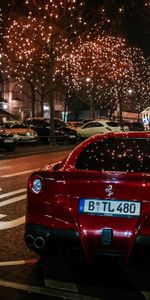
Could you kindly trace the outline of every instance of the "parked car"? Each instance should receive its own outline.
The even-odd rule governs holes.
[[[110,129],[112,129],[110,130],[114,132],[123,131],[129,131],[129,126],[127,124],[123,124],[123,125],[122,129],[119,123],[120,122],[109,120],[101,120],[101,123],[105,126],[106,126]]]
[[[144,126],[143,122],[125,122],[124,125],[128,126],[130,131],[144,131],[145,129],[144,130]]]
[[[119,124],[118,122],[106,120],[92,120],[94,121],[90,121],[81,126],[78,130],[78,133],[80,137],[80,139],[84,139],[96,134],[100,133],[113,132],[118,131],[116,132],[122,131],[122,129]],[[124,128],[124,131],[129,131],[129,129],[126,125]]]
[[[14,151],[16,147],[16,140],[13,135],[9,133],[3,129],[2,128],[0,125],[0,148],[4,149],[8,151]]]
[[[76,129],[82,126],[83,124],[83,122],[81,121],[68,121],[67,124],[68,125]]]
[[[103,125],[100,121],[90,121],[86,123],[79,128],[78,127],[78,132],[80,139],[85,139],[93,135],[100,133],[104,133],[112,131],[108,128],[109,127]]]
[[[1,125],[4,129],[5,127],[5,132],[6,132],[13,135],[15,138],[18,144],[21,143],[37,143],[38,141],[38,137],[37,132],[27,126],[21,122],[17,121],[9,121],[1,123]]]
[[[78,139],[78,135],[77,130],[73,129],[60,119],[58,118],[54,118],[54,124],[55,132],[56,142],[63,142],[76,143],[76,142]],[[35,117],[36,118],[27,118],[25,122],[25,124],[26,124],[36,131],[39,137],[40,141],[44,142],[45,143],[49,143],[50,141],[50,123],[49,119],[47,119]]]
[[[71,256],[76,249],[76,254],[89,260],[93,259],[98,254],[108,255],[123,257],[126,262],[134,252],[138,248],[142,250],[149,249],[150,245],[150,195],[149,191],[150,183],[150,133],[146,132],[110,132],[103,134],[98,134],[87,139],[79,144],[69,155],[59,162],[50,163],[43,167],[38,171],[32,173],[28,180],[27,197],[27,205],[26,220],[24,236],[25,242],[28,247],[40,255],[44,253],[51,255],[52,250],[63,249],[66,247]]]

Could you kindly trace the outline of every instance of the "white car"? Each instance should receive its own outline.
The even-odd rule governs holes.
[[[122,131],[129,131],[129,126],[125,125],[123,125],[123,129],[120,127],[119,122],[115,121],[107,120],[102,120],[100,121],[104,126],[108,126],[106,127],[112,130],[111,131],[115,132]]]
[[[118,122],[107,120],[93,120],[95,121],[90,121],[81,126],[78,130],[78,134],[81,139],[84,139],[96,134],[101,133],[111,132],[122,131],[121,127],[120,127]],[[123,130],[125,131],[129,131],[129,130],[128,126],[125,126]]]
[[[9,133],[7,134],[12,134],[15,139],[16,139],[17,143],[37,143],[38,141],[38,136],[36,132],[30,128],[24,125],[23,123],[15,121],[7,121],[0,125],[5,129],[5,132]]]

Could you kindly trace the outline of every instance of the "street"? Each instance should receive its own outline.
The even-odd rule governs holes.
[[[92,300],[101,299],[127,299],[146,300],[150,299],[150,262],[149,257],[132,258],[126,267],[117,260],[107,257],[101,257],[90,265],[84,261],[66,261],[61,258],[52,259],[51,257],[45,257],[41,258],[26,247],[23,239],[24,233],[25,214],[26,204],[26,191],[27,181],[30,174],[45,164],[59,160],[67,155],[71,149],[67,150],[21,156],[0,160],[0,254],[0,299],[36,299],[65,299],[73,300],[80,299]]]

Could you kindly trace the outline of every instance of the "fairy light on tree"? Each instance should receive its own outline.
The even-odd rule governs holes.
[[[150,88],[148,83],[149,79],[149,72],[148,66],[142,52],[139,48],[133,48],[129,47],[125,39],[117,37],[105,35],[105,32],[103,35],[99,36],[92,40],[88,39],[85,43],[80,43],[77,49],[73,47],[71,54],[68,57],[66,54],[66,69],[70,69],[72,81],[69,85],[72,85],[76,91],[85,92],[84,98],[86,97],[91,109],[91,118],[95,117],[95,106],[98,105],[101,109],[105,107],[107,110],[111,111],[119,105],[120,115],[120,124],[122,121],[122,106],[126,100],[127,96],[127,92],[131,87],[135,92],[135,106],[139,105],[140,106],[148,104]]]
[[[148,93],[149,93],[147,64],[142,56],[142,52],[130,48],[124,45],[126,41],[113,35],[105,36],[111,32],[116,34],[120,24],[126,14],[125,10],[126,6],[123,2],[119,2],[114,10],[114,1],[104,4],[103,1],[95,13],[97,22],[87,35],[85,29],[91,27],[86,22],[84,11],[87,1],[67,0],[60,1],[56,0],[45,1],[39,0],[21,1],[24,14],[15,14],[9,21],[9,26],[5,36],[5,41],[7,45],[7,52],[5,48],[5,60],[7,60],[6,71],[9,76],[13,74],[21,82],[29,80],[33,87],[38,85],[42,77],[42,86],[46,86],[48,81],[49,102],[52,121],[54,116],[54,99],[57,88],[57,77],[66,74],[63,77],[66,87],[81,92],[93,106],[92,112],[94,117],[94,108],[95,104],[99,105],[100,109],[105,108],[112,110],[118,99],[118,92],[121,88],[121,93],[125,99],[126,91],[130,88],[136,92],[137,106],[141,106],[142,101],[148,104]],[[90,7],[88,18],[89,24],[91,20],[90,15],[94,9]],[[9,1],[12,6],[17,1]],[[74,46],[77,39],[79,46]],[[90,82],[85,80],[90,77]],[[135,1],[131,0],[130,5]],[[64,60],[67,65],[64,67]],[[102,33],[102,28],[106,30]],[[72,52],[69,47],[73,48]],[[101,33],[97,38],[100,31]]]
[[[25,1],[25,6],[26,15],[18,15],[9,26],[8,31],[5,37],[5,41],[7,45],[7,55],[10,59],[9,62],[12,69],[8,71],[15,73],[19,72],[19,77],[23,80],[28,77],[32,78],[33,73],[35,78],[41,77],[41,74],[45,74],[48,80],[48,97],[50,109],[51,129],[51,133],[52,143],[55,143],[53,117],[54,119],[54,95],[57,88],[55,81],[57,58],[69,49],[69,45],[72,39],[75,42],[76,37],[82,33],[87,23],[82,21],[82,14],[85,0],[79,3],[75,0],[49,1],[44,2],[39,0],[37,1]],[[15,72],[12,70],[15,64],[16,65]]]

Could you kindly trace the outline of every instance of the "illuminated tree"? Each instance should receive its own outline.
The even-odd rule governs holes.
[[[116,1],[112,0],[108,1],[94,1],[94,6],[90,0],[79,1],[75,0],[64,0],[60,1],[56,0],[28,0],[24,1],[10,0],[14,13],[8,21],[8,27],[5,32],[4,46],[5,58],[7,62],[7,74],[12,75],[22,82],[26,81],[32,89],[32,113],[34,113],[35,95],[38,89],[39,83],[42,82],[42,89],[48,86],[48,99],[50,107],[52,135],[52,141],[53,137],[54,98],[59,86],[66,87],[66,93],[68,96],[68,91],[84,97],[84,101],[90,104],[92,117],[94,117],[95,106],[99,104],[100,110],[104,107],[111,112],[119,102],[120,112],[123,101],[126,101],[126,94],[128,89],[133,90],[136,101],[136,106],[140,107],[143,100],[143,105],[148,103],[149,84],[148,79],[148,67],[141,51],[134,47],[129,47],[124,39],[116,36],[123,36],[122,25],[127,15],[131,13],[132,16],[137,5],[135,0],[126,1],[120,0]]]
[[[70,44],[75,42],[78,36],[83,32],[86,25],[82,17],[83,10],[82,8],[84,3],[81,1],[79,2],[75,0],[51,1],[29,1],[25,0],[25,15],[16,15],[13,21],[10,20],[8,31],[5,36],[5,43],[7,47],[5,50],[5,55],[7,59],[7,65],[14,67],[8,71],[11,73],[18,74],[22,81],[29,77],[32,80],[38,81],[41,77],[47,81],[48,79],[48,99],[50,107],[51,131],[52,142],[55,143],[54,134],[54,126],[53,122],[54,114],[54,95],[57,89],[56,82],[56,72],[57,60],[64,52],[69,51]]]
[[[88,37],[86,42],[82,43],[77,47],[73,47],[69,56],[65,55],[66,65],[64,72],[66,72],[66,68],[71,74],[71,83],[68,76],[66,83],[71,86],[72,85],[76,91],[85,91],[87,99],[91,108],[91,117],[95,118],[95,106],[98,104],[101,108],[105,106],[109,111],[119,106],[120,112],[120,123],[122,123],[122,106],[127,98],[128,91],[132,89],[134,92],[135,106],[140,108],[150,102],[149,101],[150,88],[149,83],[149,68],[146,60],[143,55],[142,51],[138,48],[133,47],[129,47],[126,40],[122,38],[106,35],[104,32],[103,35],[97,37],[92,40],[91,36]]]

